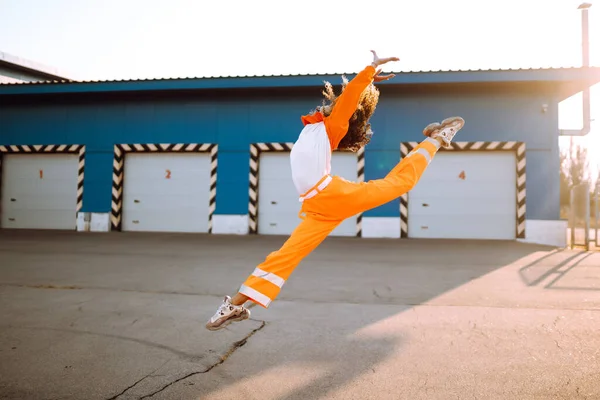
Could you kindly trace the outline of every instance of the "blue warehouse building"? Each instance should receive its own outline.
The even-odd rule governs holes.
[[[67,81],[11,82],[0,84],[1,229],[64,229],[114,232],[127,231],[194,232],[213,234],[289,234],[298,222],[299,202],[290,178],[289,152],[302,127],[300,117],[322,102],[323,81],[330,81],[339,93],[341,75],[233,77],[84,82]],[[401,72],[393,80],[379,84],[381,98],[371,124],[375,133],[370,144],[358,154],[335,152],[332,172],[351,180],[368,180],[381,178],[423,138],[422,130],[428,123],[459,114],[467,121],[451,150],[440,150],[416,188],[401,198],[346,221],[335,230],[333,236],[408,238],[444,238],[516,240],[563,245],[566,225],[559,217],[559,192],[558,103],[600,81],[600,68],[557,69]]]

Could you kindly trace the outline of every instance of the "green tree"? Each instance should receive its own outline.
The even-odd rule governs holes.
[[[589,171],[589,165],[587,149],[579,144],[575,144],[568,149],[561,150],[560,155],[560,203],[562,207],[570,204],[570,192],[573,187],[583,183],[591,183]]]
[[[568,171],[570,180],[571,187],[576,186],[582,183],[590,182],[588,173],[589,169],[589,164],[587,154],[587,150],[585,147],[578,145],[574,145],[571,150],[571,153],[569,159],[569,167]]]

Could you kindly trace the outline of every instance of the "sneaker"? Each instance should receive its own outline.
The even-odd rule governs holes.
[[[250,318],[250,311],[243,306],[238,306],[231,304],[231,296],[225,296],[223,302],[216,312],[206,324],[206,328],[212,331],[221,329],[233,322],[241,321]]]
[[[423,130],[423,134],[428,137],[434,138],[440,136],[444,142],[443,147],[447,148],[451,148],[451,142],[456,133],[463,127],[465,122],[463,118],[459,117],[451,117],[444,120],[440,123],[436,122],[430,124]]]

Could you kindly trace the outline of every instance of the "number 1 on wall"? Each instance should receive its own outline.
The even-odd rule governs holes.
[[[39,178],[42,179],[43,179],[43,169],[40,169],[39,172]]]

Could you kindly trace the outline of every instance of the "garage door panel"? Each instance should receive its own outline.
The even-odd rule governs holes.
[[[426,184],[422,184],[425,179],[422,179],[411,192],[410,195],[417,195],[436,196],[449,195],[447,196],[486,194],[490,197],[505,193],[511,195],[516,193],[516,181],[515,179],[504,182],[495,180],[489,180],[479,182],[471,181],[466,184],[450,180],[445,182],[441,181],[429,181],[428,179]],[[503,190],[498,190],[500,186]]]
[[[1,224],[2,228],[41,229],[76,229],[78,170],[78,156],[74,154],[59,154],[8,154],[3,156],[2,181],[2,215]]]
[[[504,163],[498,162],[498,163],[494,160],[480,161],[484,165],[492,163],[501,168],[511,168],[511,171],[488,170],[479,168],[469,169],[462,166],[455,167],[449,166],[443,164],[436,169],[430,167],[437,161],[434,159],[428,168],[427,168],[425,173],[433,175],[429,180],[443,182],[454,181],[458,184],[462,182],[489,182],[490,180],[502,182],[506,182],[513,181],[516,175],[516,167],[505,166]]]
[[[486,199],[490,200],[496,198],[500,198],[505,201],[509,199],[516,200],[516,186],[514,182],[508,187],[505,185],[505,190],[498,190],[498,186],[503,186],[499,184],[482,185],[481,187],[458,187],[454,185],[440,185],[440,187],[432,188],[430,187],[425,190],[418,190],[414,189],[409,194],[409,201],[415,199],[419,201],[426,199],[438,198],[459,199],[467,199],[467,203],[471,199]]]
[[[263,214],[259,221],[259,234],[270,234],[283,235],[291,233],[302,220],[298,217],[299,208],[296,212],[287,210],[269,210],[269,213]]]
[[[208,185],[207,186],[208,177],[206,179],[194,181],[185,182],[175,185],[154,184],[156,183],[152,180],[147,180],[143,182],[136,182],[135,187],[128,188],[126,196],[138,199],[142,197],[163,197],[167,198],[172,197],[176,199],[179,198],[183,200],[187,197],[197,198],[197,196],[209,195],[210,189]]]
[[[357,167],[357,155],[353,153],[333,153],[332,162],[332,169],[331,171],[332,175],[337,175],[351,181],[356,181],[358,176]]]
[[[452,215],[474,216],[489,215],[501,215],[514,218],[515,214],[516,213],[506,210],[505,203],[497,199],[489,203],[487,203],[485,207],[473,207],[472,203],[458,202],[452,202],[441,200],[438,202],[429,201],[425,204],[429,206],[423,206],[422,204],[414,205],[410,210],[410,217],[422,215],[445,215],[443,214]]]
[[[516,195],[506,195],[490,196],[486,194],[482,194],[467,196],[463,196],[459,193],[450,193],[445,197],[419,196],[411,196],[409,193],[409,202],[412,202],[411,207],[415,207],[419,208],[426,204],[430,206],[437,205],[448,207],[452,206],[454,207],[466,205],[470,208],[477,209],[481,207],[490,209],[493,202],[496,206],[500,206],[508,212],[511,207],[507,206],[509,202],[516,202]],[[464,199],[468,196],[468,200]]]
[[[145,209],[141,210],[130,210],[127,214],[123,216],[123,230],[128,231],[178,232],[189,233],[204,233],[208,231],[208,214],[204,212],[194,209],[171,210],[167,211],[163,209]]]
[[[431,180],[434,181],[443,182],[454,181],[458,183],[465,182],[488,182],[491,180],[501,182],[506,182],[513,181],[516,174],[516,166],[514,171],[481,170],[479,168],[471,170],[462,166],[453,167],[453,166],[442,165],[442,168],[435,169],[428,167],[425,173],[428,174],[436,174]],[[492,160],[488,160],[501,168],[506,167],[500,163],[496,163]],[[482,165],[489,164],[488,162],[482,161]],[[430,166],[437,161],[434,159],[430,165]]]
[[[293,183],[289,158],[289,153],[262,153],[260,157],[259,182],[258,233],[263,234],[272,234],[285,235],[290,234],[301,221],[298,216],[301,206],[296,189]],[[332,175],[338,175],[348,180],[357,181],[357,154],[334,152],[332,159]],[[331,236],[354,236],[356,232],[356,218],[354,217],[345,221],[332,232]]]
[[[21,182],[35,182],[43,184],[50,182],[59,183],[66,181],[71,182],[77,179],[78,175],[78,171],[77,170],[65,172],[57,172],[51,173],[42,167],[43,168],[36,169],[32,171],[20,171],[17,169],[9,172],[12,179],[6,182],[7,187],[19,187]],[[77,168],[74,162],[70,163],[65,160],[65,162],[69,163],[72,168]],[[8,166],[14,169],[14,166],[10,165]]]
[[[77,177],[70,179],[36,179],[14,179],[8,180],[3,187],[3,191],[13,197],[18,196],[38,196],[42,193],[47,194],[52,194],[60,190],[71,196],[77,194],[77,185],[76,187]],[[76,184],[72,185],[74,181]]]
[[[193,193],[181,193],[183,194],[172,193],[168,195],[157,196],[145,195],[136,195],[132,194],[124,198],[124,206],[131,210],[136,209],[142,210],[146,209],[151,210],[174,209],[179,210],[201,208],[202,205],[208,214],[209,201],[208,199],[209,195],[207,190],[204,192],[197,192],[206,196],[206,201],[198,202],[198,196],[194,196]]]
[[[331,234],[331,236],[340,236],[351,237],[356,236],[356,229],[357,225],[356,218],[351,218],[343,221]]]
[[[205,177],[210,175],[210,168],[204,168],[195,170],[178,168],[174,165],[176,162],[172,162],[170,167],[149,168],[146,170],[135,169],[130,172],[131,166],[126,172],[128,176],[136,181],[141,180],[162,180],[170,182],[188,181],[202,179]]]
[[[511,202],[515,204],[516,200],[514,196],[506,196],[490,197],[485,195],[471,196],[467,200],[458,194],[452,196],[444,197],[428,197],[424,196],[414,197],[409,195],[409,200],[411,208],[414,212],[432,212],[435,210],[444,210],[449,213],[454,212],[462,212],[461,210],[467,213],[480,211],[491,212],[495,210],[506,214],[513,215],[514,207],[507,207],[507,203]]]
[[[434,187],[438,185],[450,185],[451,188],[461,188],[478,187],[484,185],[489,185],[493,183],[506,184],[515,182],[516,172],[512,178],[498,177],[493,175],[489,175],[484,179],[475,179],[466,175],[464,180],[459,177],[461,171],[451,174],[446,177],[438,176],[427,178],[428,183]],[[421,179],[417,184],[418,187],[425,178],[425,175]],[[427,170],[425,174],[430,174]]]
[[[76,177],[79,170],[71,168],[78,163],[78,156],[71,154],[10,154],[5,156],[5,164],[12,168],[11,176],[20,178],[35,177],[39,177],[39,171],[42,170],[44,178],[57,177]]]
[[[298,217],[295,221],[289,218],[289,216],[280,215],[279,218],[275,218],[265,219],[261,221],[259,234],[275,235],[289,235],[297,226],[301,221]]]
[[[181,171],[172,171],[168,176],[164,169],[154,172],[150,171],[150,172],[141,173],[136,175],[125,172],[126,176],[130,179],[130,187],[133,191],[139,188],[146,189],[150,184],[152,187],[159,185],[166,188],[171,187],[175,188],[183,186],[193,182],[201,183],[206,181],[210,176],[210,171],[203,171],[196,173],[181,173]]]
[[[429,187],[424,187],[423,190],[415,190],[409,193],[409,201],[414,201],[420,205],[423,203],[437,203],[446,201],[455,204],[477,204],[481,202],[501,202],[506,207],[512,208],[512,203],[516,202],[516,186],[513,182],[503,185],[495,182],[489,184],[478,186],[461,187],[456,185],[441,185],[435,188]]]
[[[291,177],[291,166],[289,160],[289,153],[263,153],[260,157],[259,184],[258,231],[261,234],[284,235],[291,233],[299,223],[298,213],[301,205],[298,199],[297,193]]]
[[[260,154],[260,168],[263,170],[267,169],[274,172],[279,171],[279,174],[275,173],[267,175],[264,175],[264,177],[278,177],[283,178],[285,173],[288,172],[291,174],[291,170],[290,153],[286,152],[264,152]]]
[[[266,183],[268,184],[263,187],[270,189],[275,185],[280,185],[281,189],[286,188],[284,189],[290,188],[290,187],[294,189],[294,193],[296,193],[295,187],[292,180],[291,175],[291,171],[290,174],[287,178],[288,179],[276,178],[272,178],[264,177],[266,178],[261,177],[260,183]],[[276,172],[271,172],[274,173]]]
[[[271,186],[270,188],[265,190],[262,194],[268,202],[269,207],[279,208],[283,208],[286,210],[299,210],[301,206],[297,195],[294,188],[292,188],[293,192],[284,187],[278,186]]]
[[[409,205],[409,237],[430,238],[456,238],[469,239],[486,238],[509,239],[515,237],[516,223],[516,162],[514,154],[503,152],[444,152],[438,154],[415,187],[408,195]]]
[[[271,234],[276,235],[289,234],[298,226],[301,221],[301,219],[297,217],[291,219],[289,214],[286,212],[284,213],[274,213],[261,221],[261,234]],[[349,219],[342,222],[329,236],[355,236],[356,232],[356,221],[353,219]]]
[[[413,238],[425,238],[438,239],[442,238],[453,239],[514,239],[516,226],[515,218],[508,218],[502,215],[480,215],[467,222],[464,216],[456,216],[441,214],[440,215],[420,216],[411,216],[411,226],[409,229],[409,235]],[[489,228],[494,226],[494,230]]]
[[[515,157],[514,153],[506,152],[442,152],[437,154],[430,164],[427,169],[428,173],[434,171],[436,175],[446,178],[457,176],[453,173],[456,171],[460,172],[464,171],[466,176],[476,180],[487,179],[492,175],[497,179],[504,179],[514,176],[516,168],[514,168]],[[491,165],[495,167],[505,167],[489,169],[480,166]]]
[[[270,198],[272,203],[267,204],[263,204],[259,205],[259,212],[263,215],[273,215],[277,214],[282,215],[296,215],[300,211],[301,207],[300,203],[297,202],[297,198],[296,200],[297,206],[291,205],[294,199],[278,199],[278,200]],[[267,212],[266,207],[269,211]]]
[[[207,214],[194,209],[188,209],[168,211],[160,209],[151,210],[150,208],[145,210],[130,210],[126,219],[123,220],[124,229],[128,231],[159,232],[172,232],[191,233],[206,232],[208,228],[208,223]],[[199,227],[205,227],[205,229],[199,229]]]
[[[6,211],[2,213],[2,228],[15,229],[41,229],[74,230],[76,227],[76,212],[72,210],[42,210],[28,210],[18,209]]]
[[[202,153],[132,153],[125,156],[123,191],[123,230],[130,231],[179,232],[208,232],[210,197],[210,184],[211,164],[209,155]]]
[[[146,176],[153,177],[157,175],[164,176],[167,170],[170,170],[172,178],[183,175],[188,176],[196,173],[201,174],[210,172],[210,163],[199,162],[199,160],[209,159],[208,155],[201,153],[176,153],[176,155],[170,155],[167,153],[132,153],[126,155],[125,167],[125,171],[128,175],[136,178]]]
[[[77,202],[76,201],[76,193],[71,194],[53,194],[42,197],[23,195],[7,195],[8,199],[6,205],[3,209],[3,212],[9,212],[12,210],[63,210],[71,212],[75,211]],[[16,201],[11,201],[13,199]]]

